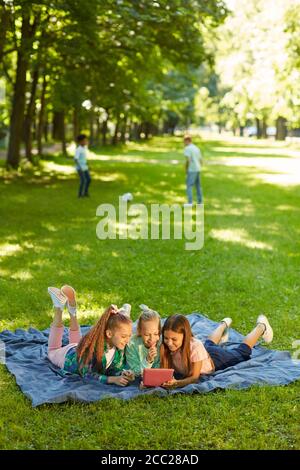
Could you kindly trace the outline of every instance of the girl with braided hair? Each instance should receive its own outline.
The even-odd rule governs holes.
[[[129,381],[134,380],[134,375],[131,371],[126,370],[124,350],[132,335],[132,322],[130,318],[130,305],[126,304],[119,310],[115,304],[108,307],[98,321],[87,334],[81,337],[80,327],[76,315],[76,292],[71,286],[66,285],[59,289],[52,287],[48,288],[55,310],[54,320],[51,326],[48,345],[48,359],[65,372],[77,374],[85,378],[93,377],[105,384],[113,384],[125,387]],[[64,328],[62,321],[62,313],[66,305],[70,316],[69,345],[62,347]]]

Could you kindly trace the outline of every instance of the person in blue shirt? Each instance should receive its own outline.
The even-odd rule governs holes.
[[[91,179],[87,162],[87,150],[88,140],[86,134],[80,134],[77,138],[77,146],[74,158],[75,162],[75,166],[79,176],[80,180],[78,195],[79,198],[84,197],[89,197],[89,188],[91,181]]]

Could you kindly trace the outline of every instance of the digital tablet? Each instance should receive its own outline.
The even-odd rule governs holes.
[[[172,379],[174,373],[174,369],[155,369],[149,368],[143,370],[143,385],[147,387],[156,387],[160,386],[164,383]]]

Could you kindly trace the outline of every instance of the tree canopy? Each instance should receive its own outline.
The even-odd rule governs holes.
[[[168,120],[173,112],[182,114],[182,100],[173,97],[178,87],[174,76],[181,77],[186,86],[191,86],[191,69],[199,67],[203,62],[211,60],[211,53],[206,50],[205,37],[208,31],[212,31],[226,18],[227,10],[222,0],[161,0],[157,1],[147,0],[58,0],[47,1],[11,0],[0,0],[0,65],[5,81],[7,102],[1,111],[1,121],[9,127],[10,138],[7,159],[8,165],[15,167],[19,166],[21,141],[25,142],[27,159],[32,160],[32,138],[37,139],[41,154],[43,139],[47,139],[48,125],[51,120],[53,137],[61,138],[64,150],[68,124],[73,123],[74,135],[80,128],[89,126],[92,140],[101,133],[104,144],[107,138],[108,121],[113,122],[115,127],[114,143],[127,132],[139,134],[143,129],[148,132],[158,126],[159,121]]]
[[[203,90],[198,93],[196,106],[200,111],[200,116],[205,115],[216,123],[234,128],[242,128],[248,123],[255,121],[257,125],[257,137],[266,136],[267,123],[277,123],[277,138],[284,138],[286,134],[285,126],[287,121],[291,126],[299,125],[300,118],[298,109],[300,88],[299,83],[299,0],[279,0],[275,2],[271,0],[228,0],[227,3],[231,9],[231,13],[227,17],[223,25],[218,28],[216,36],[212,41],[216,54],[216,64],[215,69],[217,88],[207,93]]]

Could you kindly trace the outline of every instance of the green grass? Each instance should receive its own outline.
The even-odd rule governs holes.
[[[299,244],[300,224],[299,185],[267,184],[260,175],[270,173],[255,166],[255,160],[266,156],[272,161],[282,156],[287,166],[292,159],[287,145],[209,140],[202,144],[207,161],[202,174],[205,199],[205,245],[201,251],[184,251],[184,240],[111,240],[101,241],[96,238],[96,207],[104,202],[117,204],[119,195],[129,191],[135,195],[134,202],[185,202],[185,191],[181,139],[155,139],[147,144],[131,144],[123,148],[98,149],[91,162],[93,179],[90,199],[80,200],[76,199],[77,177],[72,171],[72,160],[60,156],[48,157],[38,171],[12,176],[2,170],[0,184],[1,209],[0,242],[0,330],[33,327],[44,329],[50,325],[52,311],[46,288],[50,285],[72,284],[79,292],[80,322],[92,324],[107,304],[129,302],[133,304],[133,314],[136,319],[139,303],[146,303],[166,316],[175,312],[188,313],[199,310],[215,320],[230,315],[233,319],[235,328],[245,334],[253,325],[258,313],[265,312],[271,319],[275,333],[273,348],[292,350],[292,341],[300,339],[299,290],[300,258]],[[299,416],[299,382],[283,387],[256,387],[243,391],[229,390],[194,396],[178,395],[165,398],[143,397],[127,402],[109,399],[90,405],[77,404],[45,405],[33,410],[4,365],[0,365],[0,449],[295,449],[300,447]],[[253,166],[223,165],[236,157],[253,157]]]

